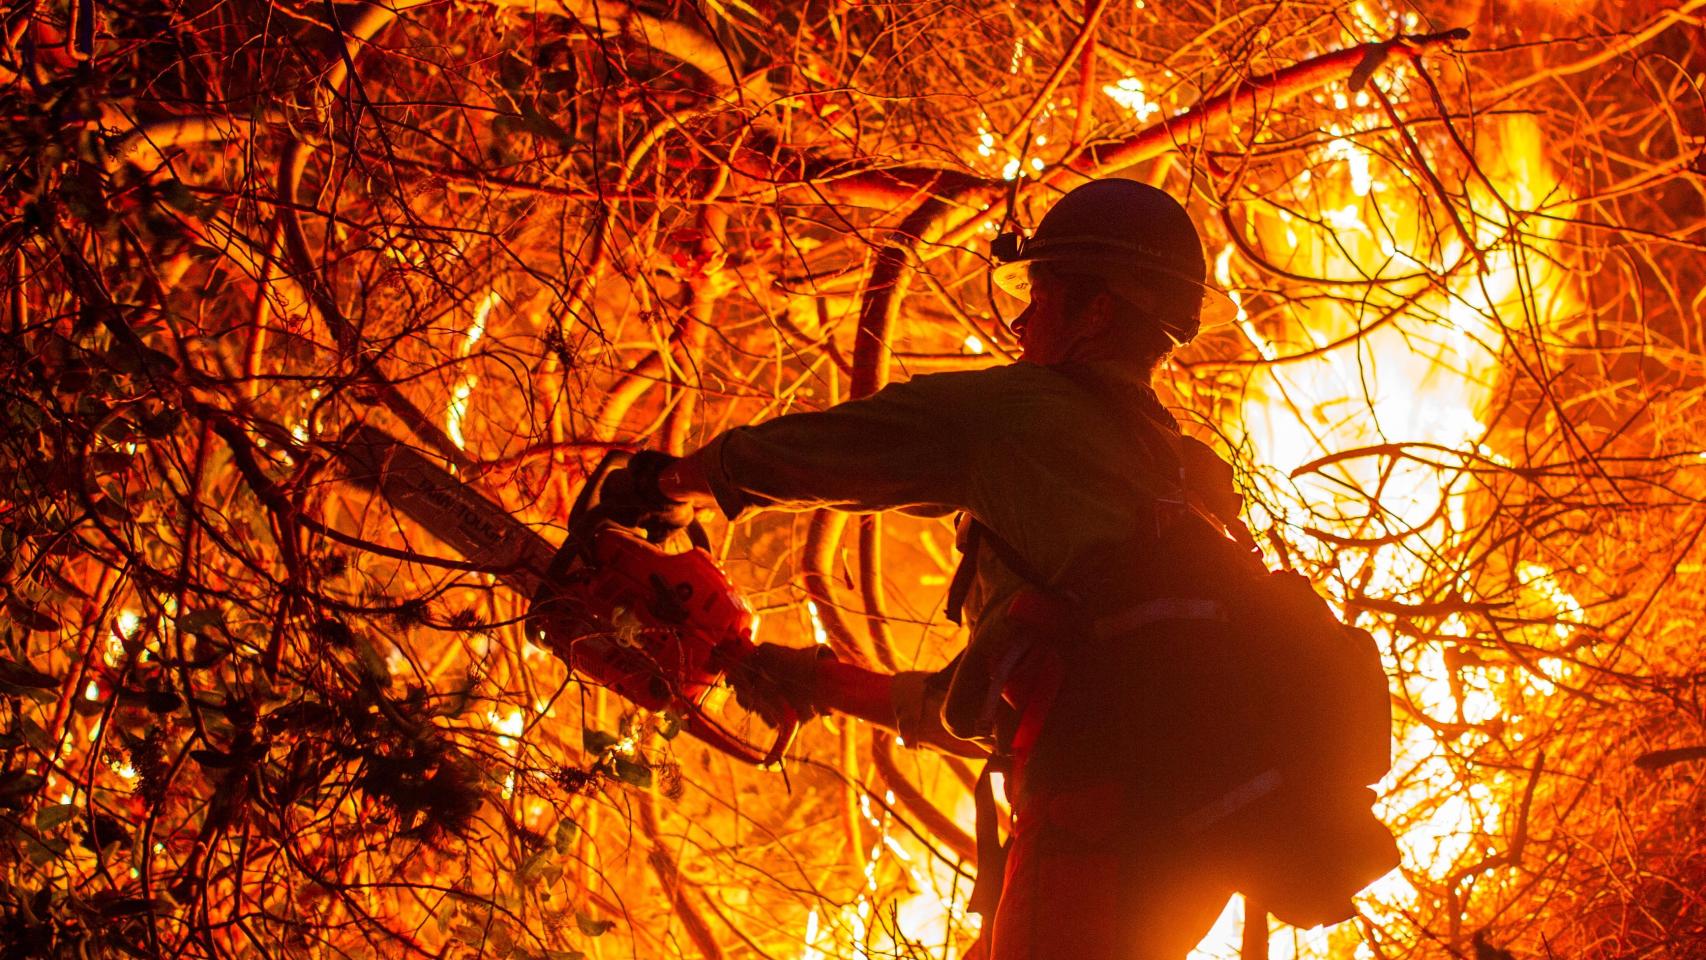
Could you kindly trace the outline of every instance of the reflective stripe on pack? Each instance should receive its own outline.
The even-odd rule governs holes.
[[[1165,621],[1224,621],[1228,619],[1222,604],[1218,601],[1199,598],[1159,598],[1134,605],[1120,612],[1096,620],[1092,625],[1092,634],[1096,640],[1113,640],[1152,624]]]
[[[1274,792],[1282,785],[1284,778],[1278,768],[1270,768],[1182,818],[1179,822],[1179,828],[1187,834],[1205,829],[1221,821]]]

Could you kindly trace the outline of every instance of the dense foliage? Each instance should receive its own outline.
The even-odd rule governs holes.
[[[0,288],[6,296],[0,363],[0,956],[944,956],[969,942],[968,769],[833,720],[807,730],[783,773],[744,768],[571,676],[520,627],[525,601],[461,562],[347,476],[337,452],[351,424],[375,423],[442,459],[555,540],[585,470],[613,445],[686,450],[721,429],[870,392],[895,376],[1002,361],[1013,348],[986,280],[986,241],[1089,175],[1137,175],[1185,197],[1243,314],[1182,352],[1160,375],[1168,402],[1239,464],[1252,519],[1277,561],[1305,568],[1386,645],[1402,728],[1383,813],[1406,837],[1404,870],[1374,890],[1360,922],[1275,944],[1366,956],[1699,954],[1706,931],[1699,787],[1705,471],[1702,5],[1069,3],[469,2],[77,2],[15,5],[0,53]],[[717,548],[763,615],[763,639],[830,643],[845,658],[891,667],[938,666],[962,639],[939,615],[953,532],[941,523],[817,514],[717,525]]]

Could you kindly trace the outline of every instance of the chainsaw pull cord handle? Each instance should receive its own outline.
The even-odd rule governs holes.
[[[708,535],[702,524],[696,518],[684,529],[689,541],[695,547],[711,553],[711,547]]]

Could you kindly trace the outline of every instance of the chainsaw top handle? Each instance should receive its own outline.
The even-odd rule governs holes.
[[[610,448],[588,476],[570,511],[568,519],[568,543],[585,543],[592,532],[603,526],[615,523],[601,506],[603,487],[610,474],[619,469],[626,469],[633,455],[630,451]],[[708,550],[710,546],[708,535],[700,522],[695,518],[684,530],[692,546]],[[667,528],[642,528],[648,540],[661,545],[672,531]]]

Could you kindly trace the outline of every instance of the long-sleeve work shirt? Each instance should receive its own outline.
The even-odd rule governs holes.
[[[1156,399],[1141,371],[1113,360],[1074,367],[1073,374],[1025,363],[978,370],[923,375],[820,412],[790,414],[753,426],[732,429],[710,441],[699,455],[721,511],[732,520],[760,508],[806,509],[824,507],[857,512],[897,510],[933,516],[960,510],[1005,540],[1049,586],[1071,587],[1060,581],[1098,550],[1131,538],[1149,504],[1176,491],[1177,426]],[[987,549],[980,555],[964,611],[973,634],[967,652],[1008,640],[1003,620],[1011,597],[1025,584]]]

